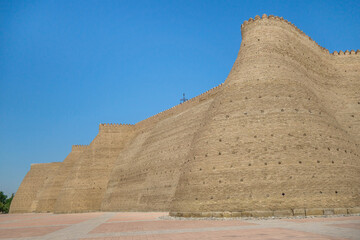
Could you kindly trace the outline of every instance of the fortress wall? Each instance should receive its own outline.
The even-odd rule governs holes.
[[[112,124],[100,124],[99,129],[99,133],[86,149],[82,153],[72,168],[58,196],[55,204],[54,211],[58,213],[71,212],[99,211],[106,189],[111,171],[114,167],[114,162],[121,151],[132,138],[134,134],[134,126],[130,125]]]
[[[347,51],[344,52],[340,51],[340,54],[336,53],[332,56],[332,60],[335,64],[337,72],[334,75],[334,81],[331,82],[328,89],[333,93],[332,97],[328,99],[329,108],[334,108],[334,115],[348,133],[355,139],[357,143],[360,143],[360,72],[360,51],[355,52],[353,49],[351,52]],[[359,144],[356,148],[360,148]]]
[[[43,189],[39,193],[37,198],[38,202],[36,212],[53,212],[55,204],[59,194],[63,187],[65,180],[69,178],[74,165],[79,159],[81,155],[86,149],[88,145],[73,145],[72,150],[59,167],[44,185]]]
[[[325,103],[334,96],[329,82],[341,81],[337,78],[338,64],[328,52],[320,47],[294,26],[281,19],[272,17],[269,20],[266,16],[244,24],[242,28],[243,41],[236,61],[222,89],[222,93],[217,95],[212,103],[205,121],[194,139],[189,156],[189,162],[183,165],[179,182],[171,208],[171,214],[225,211],[235,212],[250,210],[272,210],[302,208],[321,208],[352,207],[360,205],[360,181],[359,150],[357,141],[339,119],[339,106],[331,107]],[[345,92],[340,98],[347,99]]]
[[[10,208],[10,213],[25,213],[34,212],[38,205],[38,200],[37,195],[42,191],[44,186],[48,180],[52,177],[62,163],[56,162],[52,163],[32,164],[30,169],[23,180],[20,186],[15,195]]]
[[[180,166],[187,160],[186,157],[190,149],[192,140],[194,136],[201,124],[202,120],[214,97],[221,88],[218,87],[197,97],[135,125],[137,134],[129,147],[123,150],[118,157],[115,167],[111,175],[106,194],[102,206],[102,210],[107,211],[168,211],[170,203],[173,197],[178,181]]]
[[[243,41],[237,58],[225,83],[186,102],[133,125],[101,124],[98,134],[89,146],[76,146],[63,163],[39,164],[33,165],[21,184],[11,207],[11,212],[53,211],[58,212],[111,211],[166,211],[170,209],[172,215],[195,216],[205,212],[225,212],[268,211],[317,208],[350,208],[360,206],[360,51],[348,51],[331,54],[293,25],[280,17],[265,16],[245,21],[242,27]]]

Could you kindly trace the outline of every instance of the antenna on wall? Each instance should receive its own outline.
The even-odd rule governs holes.
[[[181,104],[188,100],[188,99],[185,98],[185,93],[183,93],[183,98],[180,99],[180,104]]]

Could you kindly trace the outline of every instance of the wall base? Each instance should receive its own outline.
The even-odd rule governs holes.
[[[311,208],[305,209],[301,208],[297,209],[272,210],[258,211],[252,211],[230,212],[170,212],[169,215],[175,217],[182,217],[203,218],[207,218],[211,217],[218,218],[226,218],[249,217],[280,217],[303,216],[314,216],[335,215],[358,214],[360,214],[360,207],[353,207],[349,208]]]

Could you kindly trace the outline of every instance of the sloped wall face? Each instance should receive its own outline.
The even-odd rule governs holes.
[[[115,160],[128,141],[130,141],[134,133],[133,126],[121,125],[100,125],[99,133],[87,148],[83,152],[80,157],[76,162],[67,178],[55,204],[54,211],[58,213],[74,212],[99,211],[106,189],[111,171],[113,169]]]
[[[326,53],[297,29],[282,20],[264,18],[242,26],[243,39],[238,57],[222,89],[212,103],[206,120],[194,139],[188,162],[183,167],[171,209],[172,214],[190,212],[232,212],[258,210],[275,210],[299,208],[320,208],[352,207],[360,205],[360,151],[358,137],[358,121],[356,117],[351,118],[347,115],[359,113],[359,109],[355,102],[359,87],[354,71],[359,71],[358,59],[356,64],[351,66],[352,71],[344,84],[339,83],[344,77],[344,73],[339,74],[340,69],[337,57]],[[348,96],[346,86],[349,82],[356,89]],[[333,106],[334,98],[342,100]],[[341,90],[333,92],[339,85],[343,85]],[[345,103],[349,105],[340,106]]]
[[[44,186],[49,179],[54,176],[54,174],[62,163],[44,163],[42,164],[32,164],[29,171],[23,180],[18,190],[15,195],[10,208],[10,213],[25,213],[34,212],[38,205],[38,195],[44,188]]]
[[[70,153],[65,159],[54,174],[50,176],[47,181],[46,180],[42,189],[39,193],[37,197],[38,201],[37,207],[35,211],[38,212],[53,212],[55,204],[59,194],[63,187],[65,181],[69,177],[75,163],[80,157],[82,153],[88,146],[77,145],[73,145]]]
[[[187,156],[191,146],[194,135],[200,126],[217,90],[213,90],[210,94],[200,97],[193,101],[184,103],[167,113],[161,114],[157,117],[153,117],[137,124],[137,130],[138,134],[127,148],[120,153],[110,179],[102,206],[102,210],[107,211],[168,211],[178,182],[181,165],[187,161]]]

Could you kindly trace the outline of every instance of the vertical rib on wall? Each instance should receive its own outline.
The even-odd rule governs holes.
[[[49,179],[53,177],[58,168],[62,164],[58,162],[53,163],[32,164],[30,169],[21,184],[18,190],[15,195],[10,208],[10,213],[25,213],[34,212],[38,205],[38,195],[44,188],[44,186]]]
[[[242,31],[243,41],[236,61],[222,89],[212,103],[205,122],[193,142],[193,148],[188,157],[188,161],[183,167],[178,186],[171,208],[171,212],[193,212],[263,210],[271,210],[295,208],[332,207],[351,207],[360,205],[360,188],[359,149],[357,140],[339,120],[341,116],[337,113],[342,108],[333,108],[326,104],[335,94],[327,86],[341,80],[336,73],[336,64],[329,55],[291,25],[279,19],[269,19],[265,17],[243,26]],[[347,93],[337,96],[347,102]],[[359,70],[359,64],[353,67]]]
[[[73,145],[72,150],[59,167],[55,173],[51,176],[49,178],[44,185],[44,186],[40,192],[37,197],[38,201],[36,212],[54,212],[54,207],[60,192],[62,190],[65,180],[70,177],[70,174],[76,161],[78,161],[80,157],[83,152],[87,147],[86,145]]]
[[[107,211],[168,211],[177,186],[179,174],[179,170],[182,164],[186,161],[186,157],[190,149],[193,137],[197,130],[202,125],[202,120],[210,105],[217,90],[214,90],[197,98],[182,104],[157,116],[155,116],[136,125],[137,135],[129,146],[120,153],[109,181],[105,198],[102,204],[102,210]]]
[[[86,149],[82,153],[74,165],[55,203],[54,212],[74,212],[99,211],[106,189],[111,171],[114,167],[114,162],[119,154],[134,135],[134,126],[130,125],[112,124],[100,124],[99,133]]]

